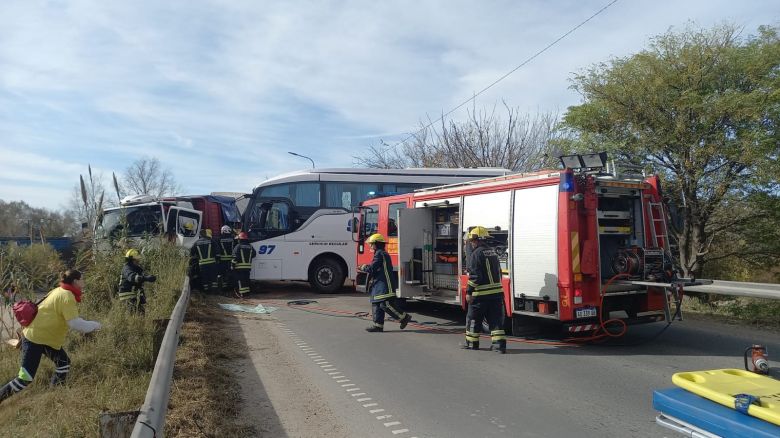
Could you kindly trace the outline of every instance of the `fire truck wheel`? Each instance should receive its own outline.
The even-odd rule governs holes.
[[[344,282],[345,278],[344,270],[338,261],[328,257],[326,257],[314,261],[310,271],[310,283],[313,288],[322,293],[332,293],[340,289]]]

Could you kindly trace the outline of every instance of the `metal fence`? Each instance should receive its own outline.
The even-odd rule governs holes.
[[[176,353],[181,328],[189,302],[190,294],[189,278],[185,277],[181,295],[173,310],[161,344],[144,403],[141,409],[132,432],[131,438],[162,437],[169,398]]]
[[[757,283],[726,281],[715,280],[710,284],[684,287],[685,292],[694,292],[746,297],[772,299],[780,299],[780,284]]]

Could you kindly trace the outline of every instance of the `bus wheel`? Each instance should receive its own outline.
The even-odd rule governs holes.
[[[320,292],[327,293],[333,293],[342,287],[345,279],[345,275],[341,266],[337,261],[331,258],[326,257],[314,261],[311,269],[310,278],[310,282],[311,286]]]

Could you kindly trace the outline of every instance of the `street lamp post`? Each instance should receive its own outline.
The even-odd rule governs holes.
[[[293,152],[288,152],[289,154],[303,158],[305,158],[312,162],[312,168],[315,168],[315,164],[313,160],[310,157],[306,156]]]

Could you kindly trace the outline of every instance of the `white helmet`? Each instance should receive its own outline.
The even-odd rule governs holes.
[[[232,232],[231,228],[227,225],[223,225],[220,230],[221,234],[231,234]]]

